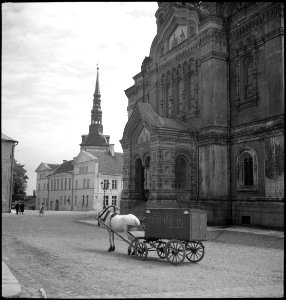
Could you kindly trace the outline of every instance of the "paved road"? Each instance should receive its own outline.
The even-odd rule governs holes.
[[[221,297],[284,297],[283,283],[284,279],[284,238],[242,233],[233,233],[225,231],[212,231],[209,240],[203,243],[206,247],[206,254],[202,261],[196,264],[185,261],[182,265],[174,266],[163,260],[159,259],[155,253],[149,253],[146,261],[141,261],[127,255],[127,245],[123,242],[116,239],[116,251],[111,253],[107,252],[108,246],[107,233],[105,229],[77,221],[91,218],[94,213],[62,212],[45,212],[45,217],[39,217],[35,211],[27,211],[24,215],[2,214],[2,257],[23,288],[20,297],[39,297],[38,290],[43,288],[48,298],[100,298],[185,297],[190,298]]]

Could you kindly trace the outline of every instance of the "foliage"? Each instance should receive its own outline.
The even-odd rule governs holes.
[[[27,171],[25,170],[24,165],[22,165],[15,160],[14,159],[13,170],[13,192],[12,201],[15,201],[24,200],[26,193],[25,191],[27,187],[27,183],[28,177],[26,174]]]

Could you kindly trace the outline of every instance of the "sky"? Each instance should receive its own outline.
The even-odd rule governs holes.
[[[155,13],[158,7],[157,2],[46,2],[32,3],[2,3],[2,63],[1,132],[19,142],[15,149],[15,158],[27,171],[28,181],[26,193],[31,196],[36,186],[36,168],[42,163],[59,164],[66,160],[70,160],[79,154],[82,134],[88,134],[91,121],[91,113],[98,63],[102,114],[103,134],[110,135],[110,143],[115,145],[115,152],[123,152],[120,142],[128,119],[127,112],[128,99],[124,91],[134,84],[133,76],[140,72],[143,59],[149,55],[151,44],[157,32]]]

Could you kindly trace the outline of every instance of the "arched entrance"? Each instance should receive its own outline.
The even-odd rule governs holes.
[[[144,189],[144,168],[142,164],[142,160],[139,158],[135,160],[135,192],[140,195],[143,195]]]

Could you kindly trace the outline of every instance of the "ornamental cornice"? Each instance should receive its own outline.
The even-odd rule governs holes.
[[[203,46],[204,47],[210,43],[215,43],[224,46],[226,45],[225,33],[221,31],[215,30],[210,30],[204,33],[199,36],[189,45],[185,47],[180,51],[173,55],[167,58],[166,57],[160,61],[157,66],[154,66],[150,72],[151,75],[155,72],[159,72],[162,73],[167,71],[165,70],[169,70],[176,65],[185,61],[187,61],[193,56],[197,56]]]
[[[254,136],[259,134],[263,134],[268,131],[281,130],[285,131],[284,130],[284,115],[281,115],[274,118],[271,118],[251,123],[241,125],[234,127],[231,128],[231,137],[234,138],[242,136],[250,136],[248,135]]]
[[[237,28],[231,29],[230,34],[230,44],[234,43],[239,40],[246,35],[250,33],[250,32],[261,28],[261,25],[266,23],[277,17],[283,16],[284,15],[284,11],[280,4],[277,4],[276,6],[269,8],[265,11],[261,13],[259,13],[248,21],[247,21],[242,25],[241,26],[238,22]]]

